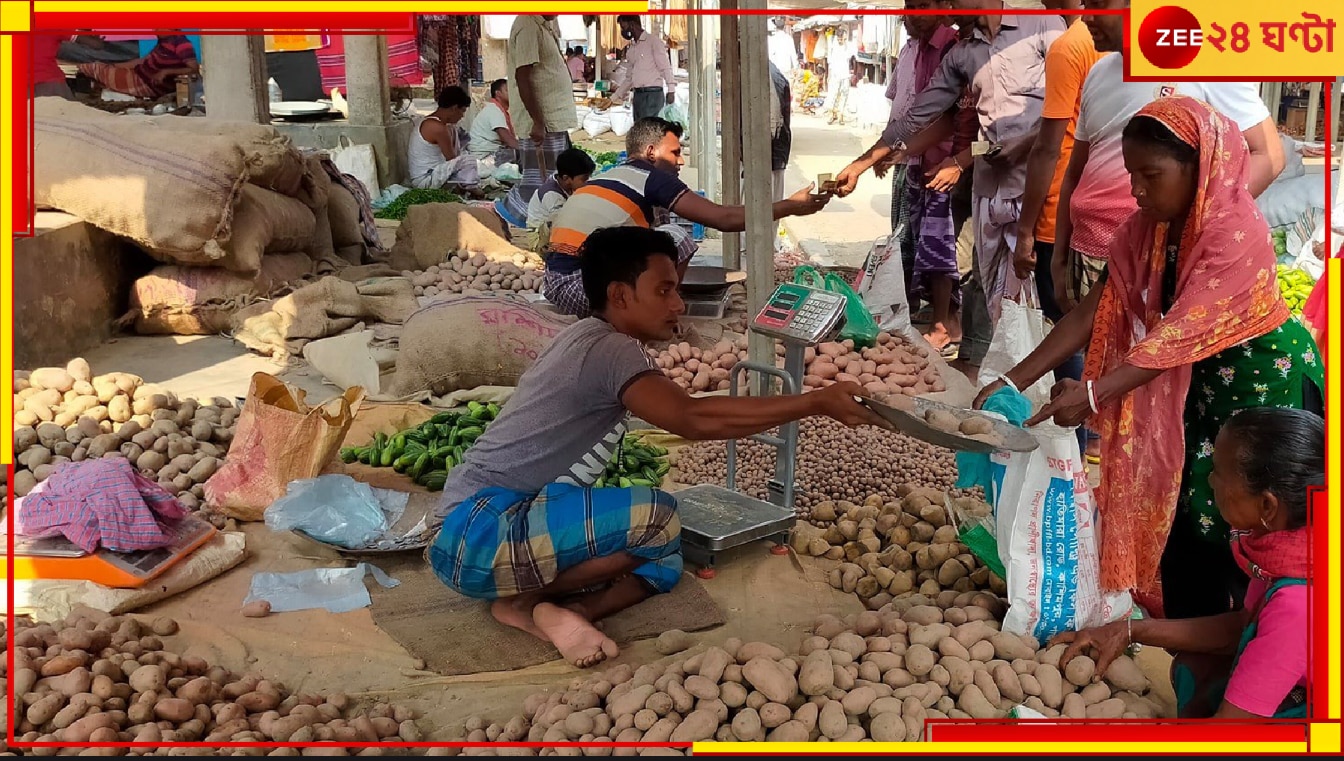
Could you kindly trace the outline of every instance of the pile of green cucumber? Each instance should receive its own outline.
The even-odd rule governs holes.
[[[605,472],[593,485],[598,488],[642,486],[655,487],[659,486],[671,467],[667,456],[668,452],[665,448],[644,442],[637,437],[627,435],[621,440],[615,455],[608,464]]]
[[[388,436],[380,431],[367,446],[342,448],[339,455],[344,463],[360,463],[376,467],[391,467],[431,491],[442,491],[449,471],[462,461],[467,451],[499,413],[500,405],[469,402],[466,412],[440,412],[419,426]],[[666,448],[644,442],[637,437],[626,435],[620,443],[617,452],[594,486],[601,487],[659,486],[671,467]]]
[[[440,412],[417,427],[389,436],[380,432],[368,446],[343,448],[339,454],[344,463],[358,462],[377,467],[390,467],[409,476],[414,482],[432,491],[442,490],[449,471],[462,460],[466,452],[499,413],[499,404],[484,404],[472,401],[468,403],[467,412]]]

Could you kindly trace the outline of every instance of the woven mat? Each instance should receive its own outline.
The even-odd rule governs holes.
[[[489,615],[487,603],[458,595],[441,583],[422,559],[378,565],[402,583],[391,590],[371,585],[373,622],[417,658],[424,660],[427,669],[446,675],[462,675],[519,669],[561,659],[554,647],[527,634],[498,623]],[[667,630],[700,631],[727,623],[723,612],[696,578],[686,573],[671,593],[653,597],[604,621],[604,632],[619,644],[655,637]]]

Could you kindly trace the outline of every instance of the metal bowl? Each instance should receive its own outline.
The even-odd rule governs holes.
[[[927,399],[916,397],[911,400],[914,406],[913,412],[900,410],[870,398],[864,398],[862,402],[896,427],[901,432],[935,445],[958,451],[989,453],[999,450],[1018,452],[1032,452],[1040,446],[1035,438],[1028,430],[1011,425],[1005,421],[977,411],[954,406]],[[994,432],[1002,441],[998,446],[976,439],[935,428],[926,421],[925,416],[931,410],[943,410],[963,420],[969,417],[977,417],[990,421]]]

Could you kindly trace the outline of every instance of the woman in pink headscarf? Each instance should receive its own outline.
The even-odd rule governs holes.
[[[1149,611],[1172,619],[1224,614],[1245,600],[1248,579],[1231,554],[1228,525],[1216,508],[1209,480],[1218,430],[1238,410],[1253,407],[1287,407],[1322,412],[1323,368],[1315,342],[1301,323],[1292,318],[1276,284],[1276,257],[1267,225],[1247,188],[1249,151],[1236,126],[1206,103],[1182,96],[1154,100],[1132,119],[1123,133],[1123,155],[1139,210],[1123,224],[1115,237],[1103,283],[1056,327],[1038,349],[1006,375],[1006,382],[1025,389],[1072,353],[1087,348],[1085,380],[1058,382],[1049,403],[1028,424],[1051,418],[1065,427],[1087,423],[1102,435],[1103,465],[1097,495],[1101,533],[1101,585],[1108,590],[1131,590]],[[1002,380],[981,392],[984,399],[1006,383]]]

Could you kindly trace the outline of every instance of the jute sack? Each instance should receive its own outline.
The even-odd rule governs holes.
[[[306,404],[304,391],[289,386],[269,374],[256,372],[239,417],[237,428],[224,465],[204,485],[207,504],[231,517],[247,521],[262,521],[266,507],[285,494],[290,481],[317,477],[334,456],[365,396],[364,389],[356,387],[318,407],[311,408]]]
[[[456,203],[416,205],[409,207],[405,218],[397,229],[396,241],[391,251],[391,265],[398,270],[423,270],[433,265],[442,263],[450,254],[461,251],[511,259],[515,255],[524,252],[509,241],[504,223],[493,210]]]
[[[232,271],[245,273],[256,272],[261,265],[263,254],[302,251],[306,252],[314,240],[315,220],[313,212],[301,201],[247,183],[243,188],[233,214],[232,234],[228,242],[223,245],[224,256],[212,258],[203,250],[194,254],[168,254],[150,251],[152,257],[166,263],[222,267]]]
[[[328,200],[328,216],[333,244],[338,249],[348,246],[365,244],[359,217],[359,202],[351,192],[337,183],[329,182]]]
[[[229,139],[241,148],[245,156],[249,183],[291,198],[301,195],[305,166],[303,156],[293,145],[290,139],[270,126],[240,123],[227,123],[194,117],[164,116],[120,116],[114,117],[117,121],[152,135],[158,132],[158,140],[169,141],[179,139],[176,135],[164,136],[164,132]]]
[[[313,213],[315,221],[313,237],[303,249],[307,251],[316,259],[335,253],[332,228],[329,217],[330,190],[332,185],[330,177],[322,167],[320,157],[316,156],[308,156],[305,163],[305,192],[302,198]]]
[[[370,279],[354,283],[333,276],[329,276],[274,301],[254,304],[238,311],[230,321],[236,339],[252,350],[279,358],[298,355],[308,341],[323,338],[346,331],[362,321],[396,323],[404,322],[418,307],[411,282],[402,277]]]
[[[299,281],[312,273],[314,262],[304,253],[265,255],[256,274],[241,274],[214,267],[160,266],[133,283],[130,299],[136,332],[145,335],[175,334],[180,335],[206,335],[228,332],[233,315],[241,308],[272,295],[281,289]]]
[[[437,397],[461,389],[482,386],[516,386],[519,378],[558,333],[575,319],[540,310],[522,300],[509,297],[459,296],[431,303],[411,315],[403,325],[395,375],[389,392],[395,396],[409,396],[427,391]]]
[[[234,209],[248,176],[244,153],[234,140],[209,135],[181,134],[167,141],[162,134],[121,123],[121,117],[87,115],[96,110],[58,98],[39,98],[34,101],[34,202],[38,207],[65,210],[102,229],[127,238],[155,254],[198,256],[209,262],[224,258],[232,229]]]

